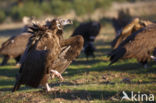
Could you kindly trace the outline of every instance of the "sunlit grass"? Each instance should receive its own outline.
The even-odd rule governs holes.
[[[97,49],[95,53],[96,57],[94,61],[91,57],[87,62],[83,53],[73,62],[63,74],[64,79],[65,78],[64,82],[60,83],[58,79],[49,80],[50,85],[55,88],[59,89],[59,91],[47,93],[40,88],[35,89],[35,88],[28,87],[23,85],[17,92],[11,94],[11,90],[14,84],[15,80],[15,76],[19,69],[15,65],[15,60],[10,59],[8,65],[4,66],[0,66],[0,103],[32,103],[36,102],[45,103],[58,103],[62,102],[64,103],[68,102],[81,103],[91,102],[96,103],[116,103],[120,102],[122,95],[122,91],[126,91],[129,95],[132,90],[136,93],[139,91],[142,93],[147,93],[147,94],[151,93],[156,95],[156,69],[155,71],[156,66],[153,62],[149,63],[149,68],[144,68],[140,63],[139,65],[135,59],[125,60],[121,60],[109,67],[109,59],[107,55],[110,50],[111,50],[110,45],[110,40],[103,38],[98,37],[95,44]],[[129,81],[123,81],[128,78]],[[125,103],[129,103],[129,101],[124,101]],[[0,62],[3,60],[0,58]]]

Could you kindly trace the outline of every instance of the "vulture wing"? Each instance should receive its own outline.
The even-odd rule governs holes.
[[[119,47],[113,51],[112,50],[110,61],[111,59],[111,64],[112,64],[121,58],[125,59],[130,58],[135,58],[139,61],[143,62],[149,60],[151,55],[156,47],[156,24],[152,24],[144,28],[139,30],[138,32],[134,33],[131,35],[119,45]]]
[[[83,41],[84,43],[83,38],[83,37],[79,35],[77,36],[71,37],[68,39],[62,41],[61,44],[61,51],[59,55],[57,60],[55,60],[53,65],[53,69],[58,71],[59,73],[63,73],[74,59],[79,55],[83,47]]]

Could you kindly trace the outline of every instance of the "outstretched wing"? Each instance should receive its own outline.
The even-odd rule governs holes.
[[[65,57],[67,52],[70,48],[70,46],[65,46],[67,47],[62,47],[61,50],[61,54],[60,52],[59,56],[54,62],[52,66],[53,71],[54,70],[56,70],[60,73],[63,73],[68,66],[69,66],[72,61],[71,60],[67,60]]]
[[[60,73],[63,73],[74,59],[79,55],[83,47],[83,41],[84,43],[83,38],[83,37],[79,35],[80,36],[74,36],[66,40],[63,40],[61,43],[61,48],[62,46],[61,50],[61,54],[60,52],[58,59],[54,61],[54,63],[52,69],[56,70]]]

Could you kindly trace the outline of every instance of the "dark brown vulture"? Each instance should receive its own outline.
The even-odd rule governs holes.
[[[6,64],[10,57],[11,58],[15,58],[16,62],[18,63],[22,54],[24,53],[26,46],[28,42],[28,40],[32,34],[28,33],[23,33],[20,35],[14,36],[10,38],[2,44],[1,48],[0,49],[0,55],[3,55],[4,57],[2,62],[1,65],[6,65]]]
[[[148,25],[148,26],[141,29],[127,37],[127,39],[126,39],[122,42],[121,43],[116,49],[112,51],[110,59],[111,62],[110,65],[114,63],[120,59],[123,59],[136,58],[138,62],[143,63],[141,64],[146,64],[149,60],[155,58],[153,55],[153,53],[156,48],[156,24],[153,23],[153,24]]]
[[[89,22],[81,23],[74,31],[72,35],[72,36],[81,35],[83,36],[84,40],[84,52],[87,58],[87,61],[89,56],[95,57],[94,53],[95,49],[94,45],[93,44],[95,40],[95,39],[99,33],[101,28],[101,26],[99,22],[91,21]],[[89,53],[88,51],[89,49]]]
[[[129,9],[126,9],[126,11],[122,9],[118,11],[118,17],[117,18],[113,18],[112,20],[112,24],[115,30],[116,34],[116,36],[118,36],[123,28],[132,20],[132,17],[131,17]]]
[[[63,26],[67,24],[71,24],[71,20],[55,19],[54,19],[50,21],[45,25],[34,24],[34,25],[28,29],[32,34],[34,35],[30,37],[27,47],[24,54],[21,59],[21,66],[18,75],[17,75],[15,84],[13,90],[12,89],[13,92],[19,89],[21,84],[23,84],[36,88],[40,85],[45,86],[47,91],[53,90],[49,87],[48,83],[48,79],[51,75],[52,77],[56,76],[63,80],[63,78],[61,75],[70,64],[80,53],[83,47],[83,37],[79,35],[70,38],[65,40],[63,38]]]
[[[27,33],[24,31],[27,31],[28,26],[30,26],[33,19],[34,18],[24,17],[23,20],[24,28],[22,28],[22,32],[24,33],[22,33],[19,35],[10,37],[10,38],[1,45],[0,51],[0,55],[4,56],[3,57],[3,60],[1,64],[2,65],[6,65],[8,60],[10,59],[8,58],[15,58],[17,65],[18,67],[19,65],[19,61],[21,56],[24,52],[29,39],[32,35],[31,33]]]
[[[119,46],[121,42],[125,40],[128,36],[142,28],[148,25],[152,24],[152,22],[148,21],[140,20],[139,18],[135,18],[134,20],[129,23],[129,24],[125,26],[119,35],[120,36],[118,36],[112,41],[112,45],[113,49],[115,49]]]

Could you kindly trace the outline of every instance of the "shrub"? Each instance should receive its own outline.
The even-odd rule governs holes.
[[[33,2],[29,2],[27,3],[23,4],[25,5],[19,6],[15,6],[11,9],[10,14],[11,17],[15,20],[20,20],[25,16],[31,16],[40,17],[43,13],[40,9],[40,7],[38,3],[34,4]]]
[[[75,11],[77,15],[83,15],[84,14],[93,12],[95,8],[95,2],[97,1],[93,0],[74,0],[73,3],[73,8]]]
[[[71,3],[69,1],[57,0],[52,0],[51,3],[52,13],[55,15],[59,15],[67,13],[69,10],[70,12],[71,7]]]
[[[4,11],[2,10],[0,10],[0,23],[1,23],[5,20],[6,16]]]

